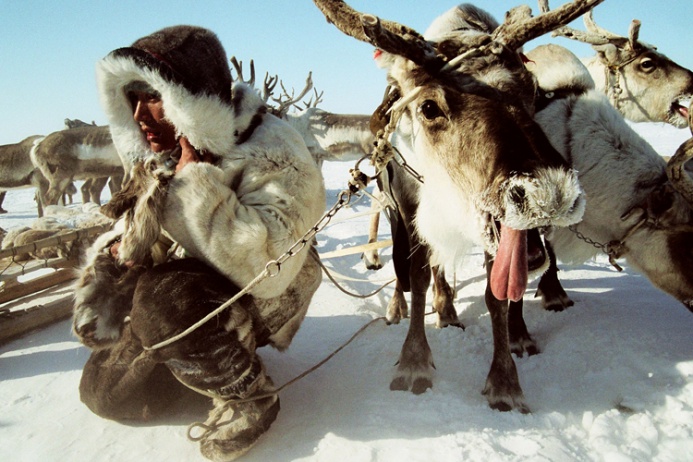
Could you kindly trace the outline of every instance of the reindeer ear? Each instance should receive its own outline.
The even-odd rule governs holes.
[[[619,58],[619,54],[618,49],[614,44],[608,43],[608,44],[592,46],[599,54],[605,58],[606,62],[610,64],[618,62]]]
[[[379,131],[384,129],[390,121],[390,116],[389,111],[395,101],[399,100],[400,94],[398,89],[388,85],[381,103],[376,109],[370,118],[369,127],[372,134],[377,136]]]
[[[653,191],[647,198],[647,208],[648,216],[658,219],[664,215],[672,206],[674,202],[674,195],[672,188],[665,184],[664,184]]]

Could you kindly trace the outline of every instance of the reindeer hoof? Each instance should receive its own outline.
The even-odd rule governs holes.
[[[544,309],[549,311],[560,312],[574,305],[574,303],[561,287],[557,294],[547,293],[541,289],[537,289],[535,297],[542,297],[542,305]]]
[[[414,380],[411,390],[413,394],[419,395],[423,393],[427,390],[432,388],[433,384],[431,380],[426,378],[418,378]]]
[[[528,356],[532,356],[541,353],[535,342],[530,338],[526,339],[523,339],[515,342],[511,342],[511,352],[518,357],[523,357],[526,352]]]
[[[402,377],[396,377],[391,381],[390,386],[390,390],[395,391],[407,391],[409,388],[406,378]]]
[[[436,327],[440,328],[444,328],[450,326],[461,328],[463,331],[465,328],[464,324],[457,319],[451,320],[446,320],[440,317],[439,317],[436,323]]]
[[[507,390],[505,391],[500,390],[487,383],[487,384],[482,392],[482,394],[486,396],[490,408],[498,411],[505,412],[516,410],[524,414],[530,413],[530,410],[524,401],[524,397],[521,391],[513,393]]]
[[[424,370],[420,369],[402,368],[400,367],[397,371],[393,379],[390,384],[390,390],[395,391],[410,391],[417,395],[424,393],[428,389],[432,388],[433,384],[430,372],[430,369]],[[434,368],[435,367],[431,362],[430,366]]]
[[[361,257],[364,261],[366,268],[370,270],[379,270],[384,266],[378,254],[374,254],[362,253]]]

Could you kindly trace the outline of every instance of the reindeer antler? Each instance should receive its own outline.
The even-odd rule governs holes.
[[[282,89],[282,94],[277,98],[272,98],[272,100],[278,104],[278,107],[273,110],[281,116],[285,115],[291,107],[303,99],[303,98],[313,87],[312,76],[312,72],[309,72],[306,81],[305,87],[298,96],[294,96],[295,93],[293,87],[290,95],[286,89],[282,81],[279,82]]]
[[[581,15],[603,2],[603,0],[575,0],[554,10],[548,10],[548,2],[546,11],[535,17],[531,17],[531,10],[526,6],[515,7],[507,14],[504,22],[493,34],[494,39],[502,43],[511,49],[517,49],[527,42],[569,23]]]
[[[429,43],[417,32],[410,28],[392,21],[383,21],[373,15],[360,13],[352,8],[341,0],[313,0],[329,22],[333,24],[342,32],[359,40],[373,45],[387,52],[402,56],[420,65],[432,64],[436,61],[440,68],[444,63],[434,47]]]
[[[440,69],[445,63],[445,59],[439,55],[435,47],[414,30],[392,21],[383,21],[372,15],[360,13],[350,7],[341,0],[314,0],[315,4],[323,13],[329,22],[333,23],[337,28],[346,34],[389,52],[406,58],[422,66]],[[518,7],[509,12],[504,23],[493,34],[493,39],[511,49],[516,49],[528,41],[571,21],[602,2],[604,0],[574,0],[557,9],[533,18],[528,7]]]
[[[255,72],[254,63],[251,58],[250,65],[250,73],[251,75],[249,80],[245,80],[243,74],[243,67],[242,63],[237,60],[235,56],[232,56],[230,60],[235,69],[237,74],[237,78],[233,80],[236,80],[245,83],[251,86],[254,86],[255,80]]]
[[[597,25],[593,16],[593,10],[589,10],[583,17],[583,21],[585,25],[586,31],[582,31],[566,26],[559,27],[553,32],[552,36],[561,36],[589,44],[597,48],[603,45],[611,44],[620,49],[625,49],[626,44],[630,44],[630,50],[634,50],[638,47],[643,45],[638,41],[641,24],[640,20],[634,19],[629,28],[629,37],[624,37],[609,31]],[[541,12],[549,12],[548,0],[538,0]]]
[[[323,97],[324,91],[322,91],[318,93],[317,89],[313,88],[314,91],[315,101],[313,101],[313,96],[311,96],[311,97],[307,102],[303,101],[303,103],[305,107],[302,109],[307,109],[312,107],[316,108],[317,107],[319,103],[323,102],[322,95]]]
[[[261,97],[266,104],[269,100],[269,99],[273,93],[276,86],[279,80],[277,75],[273,76],[270,76],[269,73],[266,73],[263,84],[263,88]]]

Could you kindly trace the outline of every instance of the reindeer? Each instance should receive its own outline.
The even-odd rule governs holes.
[[[49,188],[45,195],[45,203],[51,205],[57,204],[65,188],[75,179],[99,178],[124,175],[122,162],[113,144],[108,126],[84,126],[54,132],[42,139],[31,153],[31,160],[40,170],[49,182]],[[91,197],[96,203],[100,203],[100,191],[94,191],[97,197]]]
[[[553,34],[591,44],[597,52],[597,56],[584,61],[592,81],[591,86],[606,94],[610,103],[626,118],[635,122],[665,122],[680,128],[688,125],[689,110],[683,104],[684,100],[690,100],[693,93],[693,73],[673,62],[657,51],[655,47],[638,41],[640,21],[632,20],[628,37],[619,36],[596,25],[593,18],[593,11],[589,11],[583,18],[587,31],[583,32],[566,26],[557,29]],[[550,242],[545,242],[550,259],[549,270],[541,277],[536,295],[541,297],[544,308],[554,311],[560,311],[574,304],[560,284],[555,253]],[[564,53],[561,62],[569,61],[575,75],[585,74],[574,58]],[[544,12],[549,10],[548,0],[539,0],[539,9]],[[626,88],[621,88],[621,82],[625,82]]]
[[[43,198],[49,186],[48,182],[41,172],[31,161],[30,153],[35,146],[43,137],[39,135],[32,135],[17,143],[4,145],[0,146],[0,191],[4,192],[12,189],[32,187],[36,188],[36,199],[38,211],[38,216],[43,216]]]
[[[312,73],[309,73],[303,90],[296,96],[293,89],[290,93],[276,75],[272,77],[266,74],[260,94],[272,113],[289,123],[300,134],[314,159],[320,167],[324,161],[346,161],[357,160],[369,155],[375,138],[370,129],[370,115],[352,114],[337,114],[322,110],[317,107],[322,100],[322,93],[314,89],[314,94],[307,102],[303,99],[313,87]],[[233,56],[231,60],[237,75],[235,79],[255,87],[255,75],[254,62],[250,60],[250,79],[243,77],[243,65]],[[278,82],[283,92],[277,97],[273,96]],[[290,112],[294,108],[299,111]]]
[[[118,176],[108,177],[87,178],[82,185],[80,189],[82,197],[82,203],[92,202],[100,205],[101,192],[107,183],[112,196],[113,195],[120,190],[123,180],[123,175]],[[95,121],[93,121],[89,124],[79,119],[72,119],[66,118],[64,122],[66,130],[79,127],[97,127]]]
[[[679,128],[687,127],[688,109],[688,102],[693,96],[693,72],[677,64],[658,51],[656,47],[638,40],[641,23],[637,18],[631,22],[628,37],[618,35],[598,26],[594,20],[592,10],[582,17],[587,31],[581,31],[565,26],[554,31],[553,36],[560,36],[590,44],[598,54],[584,61],[596,85],[596,89],[606,94],[613,106],[629,120],[636,122],[665,122]],[[540,9],[548,11],[548,0],[540,0]]]
[[[322,100],[322,93],[317,92],[307,101],[301,101],[313,87],[312,74],[308,76],[304,89],[296,96],[293,90],[290,94],[276,75],[272,77],[267,72],[260,93],[264,101],[269,105],[271,112],[289,123],[302,137],[316,163],[320,166],[326,161],[355,161],[371,154],[375,139],[370,127],[371,115],[357,114],[337,114],[322,110],[317,107]],[[376,192],[377,200],[372,203],[372,215],[369,228],[369,243],[376,242],[380,216],[378,211],[384,199]],[[254,62],[250,60],[250,79],[244,79],[242,63],[232,56],[231,60],[237,75],[236,79],[255,87],[255,73]],[[362,256],[368,269],[380,269],[383,265],[377,250],[368,250]],[[278,82],[283,92],[277,97],[273,97]],[[300,110],[293,112],[289,112],[292,106]],[[303,102],[303,109],[297,104]]]
[[[576,177],[533,120],[535,87],[532,75],[525,69],[517,50],[523,43],[568,22],[602,1],[576,1],[533,19],[528,8],[513,8],[501,27],[484,11],[467,4],[460,9],[469,19],[467,32],[429,42],[411,28],[356,12],[341,1],[314,0],[327,19],[346,34],[372,44],[390,55],[388,79],[393,88],[386,108],[375,113],[389,115],[375,126],[383,126],[378,142],[381,149],[373,162],[381,167],[388,164],[385,177],[401,218],[393,232],[395,251],[403,246],[410,256],[395,264],[399,283],[411,288],[411,323],[390,388],[421,393],[432,386],[432,355],[426,340],[423,318],[431,265],[457,266],[474,243],[485,248],[488,281],[485,299],[491,316],[495,353],[484,391],[492,409],[527,411],[508,341],[508,300],[520,300],[526,287],[528,270],[544,265],[547,256],[527,236],[539,236],[538,227],[565,226],[580,220],[585,202]],[[398,150],[392,161],[388,141]]]
[[[645,275],[655,286],[671,295],[693,311],[693,277],[689,270],[693,260],[693,181],[684,168],[693,153],[693,140],[686,141],[668,163],[624,121],[622,116],[590,81],[588,71],[567,49],[555,46],[540,47],[527,54],[532,64],[528,66],[539,78],[539,84],[554,95],[567,88],[581,88],[579,92],[553,99],[545,108],[537,113],[536,118],[553,144],[578,172],[587,197],[587,205],[583,220],[571,230],[556,230],[549,242],[561,260],[571,263],[584,261],[602,250],[609,254],[611,260],[623,257],[637,270]],[[573,303],[560,286],[555,270],[549,269],[539,282],[539,293],[548,309],[561,310]],[[587,243],[580,235],[600,244],[596,247]],[[563,73],[563,79],[557,79],[557,72]],[[691,111],[686,111],[689,125]]]

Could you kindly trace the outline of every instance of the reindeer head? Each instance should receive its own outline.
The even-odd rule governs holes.
[[[488,14],[470,5],[455,8],[429,30],[430,41],[408,27],[356,12],[340,1],[314,0],[327,19],[348,35],[372,44],[383,51],[390,84],[400,96],[389,111],[391,122],[398,123],[396,135],[409,149],[403,156],[424,178],[419,195],[420,206],[417,212],[417,228],[421,237],[429,243],[438,260],[457,253],[453,237],[470,236],[492,254],[505,245],[504,237],[518,244],[523,238],[514,239],[515,231],[553,225],[565,226],[580,219],[584,206],[584,199],[576,177],[533,120],[535,87],[534,77],[526,70],[518,51],[522,44],[571,20],[602,1],[575,1],[547,14],[534,18],[528,8],[518,7],[509,12],[501,27],[489,20]],[[496,239],[498,222],[502,228],[500,242]]]
[[[631,23],[628,36],[621,36],[596,25],[591,9],[583,18],[586,30],[585,32],[565,26],[557,29],[553,34],[590,44],[597,53],[597,59],[588,64],[598,89],[607,92],[613,105],[628,119],[637,122],[665,122],[680,128],[687,127],[688,111],[688,104],[693,96],[693,72],[682,67],[657,51],[656,47],[639,41],[640,21],[635,18]],[[542,11],[548,11],[548,0],[539,0]]]

